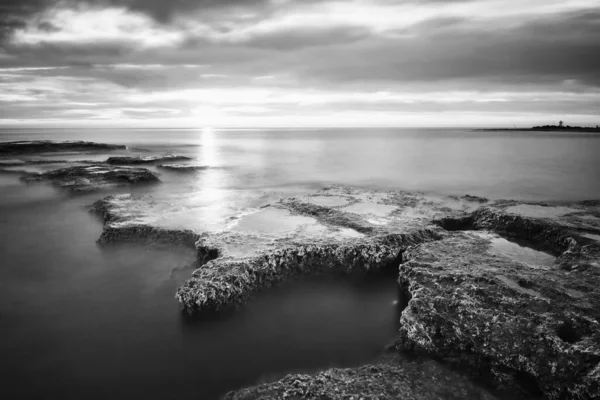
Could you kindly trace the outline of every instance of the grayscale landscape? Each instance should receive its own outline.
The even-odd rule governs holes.
[[[204,0],[4,0],[0,5],[0,395],[1,399],[389,400],[600,399],[600,1],[414,0]]]

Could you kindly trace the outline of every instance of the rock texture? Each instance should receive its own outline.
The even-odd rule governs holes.
[[[20,166],[25,165],[25,161],[14,159],[6,159],[4,160],[0,160],[0,166],[5,167],[16,166]]]
[[[397,267],[400,261],[399,256],[404,249],[413,244],[438,239],[441,228],[430,223],[433,218],[451,215],[461,216],[478,206],[480,202],[473,202],[468,199],[449,200],[397,192],[375,192],[335,187],[305,198],[292,198],[240,216],[222,231],[201,233],[197,242],[198,262],[201,266],[177,292],[177,298],[187,313],[210,312],[241,304],[254,293],[298,274],[338,271],[346,272],[371,271]],[[132,199],[129,195],[106,199],[103,207],[115,216],[114,221],[107,224],[101,239],[103,243],[138,240],[145,241],[151,236],[148,226],[175,233],[180,231],[160,226],[170,219],[168,209],[158,207],[147,199]],[[160,209],[161,221],[154,219],[147,212],[153,209]]]
[[[273,400],[277,399],[338,400],[397,400],[437,400],[441,399],[452,400],[493,400],[495,396],[475,385],[463,376],[448,370],[434,361],[414,362],[392,358],[374,364],[352,369],[332,369],[312,375],[290,375],[277,382],[265,384],[229,393],[222,400]]]
[[[104,230],[97,243],[103,246],[108,246],[126,243],[148,244],[166,246],[179,246],[196,249],[195,245],[199,238],[198,234],[190,230],[175,230],[165,229],[147,224],[144,220],[144,212],[134,206],[137,196],[127,195],[114,195],[98,201],[92,205],[90,211],[101,217],[104,223]]]
[[[399,281],[412,297],[407,308],[402,314],[400,335],[397,347],[423,351],[439,359],[459,364],[503,387],[517,386],[531,394],[540,394],[549,399],[577,399],[600,398],[600,243],[583,235],[590,230],[598,229],[598,208],[596,203],[578,203],[569,207],[499,202],[460,219],[445,218],[439,224],[454,229],[487,229],[555,252],[558,257],[554,267],[536,268],[491,251],[489,241],[465,232],[448,233],[442,240],[418,245],[404,252]]]
[[[171,162],[180,161],[191,160],[191,158],[183,156],[177,155],[166,155],[164,156],[134,156],[136,157],[128,156],[111,157],[106,160],[106,164],[117,165],[129,165],[150,164],[160,162]]]
[[[60,169],[37,174],[29,174],[21,178],[24,182],[43,181],[49,181],[57,186],[76,193],[92,192],[103,189],[136,184],[149,183],[155,183],[159,181],[157,176],[146,169],[140,168],[114,167],[102,165],[92,165],[88,166],[78,166]]]
[[[113,196],[95,204],[94,208],[106,221],[100,244],[132,241],[184,244],[197,250],[197,269],[175,294],[187,314],[210,312],[242,304],[254,293],[297,275],[312,273],[399,270],[398,282],[409,300],[401,318],[401,329],[392,349],[409,351],[459,366],[496,387],[551,399],[600,399],[600,202],[592,201],[570,204],[541,204],[486,200],[475,196],[445,198],[400,192],[382,192],[335,187],[305,197],[289,199],[238,215],[222,229],[201,232],[188,219],[181,220],[177,230],[168,224],[182,211],[179,205],[157,199],[127,195]],[[346,370],[331,370],[312,376],[290,376],[279,382],[228,394],[228,399],[293,398],[422,398],[452,398],[452,394],[434,391],[438,380],[423,380],[399,364],[387,364],[374,371],[368,367]],[[547,252],[540,263],[521,260],[521,254],[494,248],[504,242],[520,248],[502,237]],[[461,384],[461,380],[440,384],[440,388]],[[421,389],[413,391],[406,388],[412,384]]]
[[[193,172],[205,170],[210,168],[211,167],[200,165],[178,164],[162,164],[157,166],[158,168],[179,172]]]
[[[23,141],[1,142],[0,145],[0,155],[17,154],[25,154],[49,152],[70,151],[109,151],[122,149],[126,149],[126,146],[82,141],[49,141],[42,140],[38,141]]]

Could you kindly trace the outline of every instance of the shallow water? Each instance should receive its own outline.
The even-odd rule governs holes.
[[[94,244],[101,232],[101,224],[84,207],[111,193],[148,193],[174,204],[177,210],[161,218],[161,202],[146,207],[164,227],[192,226],[196,230],[246,229],[264,205],[283,197],[304,196],[331,183],[425,191],[435,193],[535,200],[555,200],[600,198],[596,171],[600,171],[600,136],[504,132],[489,133],[454,130],[381,130],[273,131],[149,130],[0,130],[0,141],[27,139],[88,140],[129,145],[129,150],[110,154],[148,155],[174,153],[194,157],[190,164],[208,165],[210,169],[186,174],[146,166],[161,175],[161,185],[71,197],[45,184],[21,184],[17,175],[0,173],[0,345],[2,382],[0,393],[1,398],[189,398],[209,400],[227,390],[281,377],[284,373],[360,364],[373,360],[394,337],[398,321],[397,289],[393,278],[363,282],[335,279],[310,279],[268,290],[240,311],[219,320],[191,321],[181,317],[173,294],[191,272],[186,266],[194,255],[136,248],[102,251]],[[98,152],[9,158],[69,160],[104,160],[109,156]],[[313,229],[309,219],[274,215],[286,230]],[[393,210],[385,207],[354,211],[370,215],[374,221]],[[313,203],[343,207],[348,204],[342,199],[312,198]],[[39,171],[57,168],[54,164],[27,165]],[[539,256],[511,250],[520,257]]]
[[[0,199],[0,250],[3,262],[0,271],[0,314],[2,322],[2,339],[0,343],[2,383],[0,390],[3,398],[144,398],[213,399],[229,390],[282,377],[285,373],[307,371],[322,367],[356,365],[376,358],[393,338],[398,328],[399,312],[397,286],[393,277],[374,277],[360,280],[320,277],[282,285],[259,295],[237,313],[208,320],[191,320],[181,317],[174,296],[175,290],[192,271],[186,267],[194,255],[185,251],[169,252],[131,247],[102,251],[94,243],[101,233],[101,224],[84,208],[94,197],[62,198],[46,185],[24,186],[14,179],[3,178],[0,182],[3,193],[13,193]]]
[[[222,188],[252,188],[256,189],[306,186],[316,188],[332,183],[377,186],[462,195],[467,193],[484,197],[535,200],[576,200],[600,198],[600,184],[597,178],[600,167],[600,135],[553,132],[479,132],[462,129],[351,129],[275,130],[147,129],[32,129],[14,130],[0,129],[0,141],[27,139],[88,140],[128,145],[131,149],[142,148],[161,153],[179,153],[197,158],[192,164],[233,167],[224,171],[210,171],[210,182],[199,173],[193,187],[204,192],[215,189],[216,180]],[[72,159],[99,159],[93,154],[68,156]],[[213,198],[222,194],[214,192],[207,194]],[[142,151],[137,155],[149,155]]]
[[[490,241],[490,252],[506,256],[514,260],[528,265],[533,268],[544,268],[551,267],[556,260],[556,257],[543,251],[538,250],[515,242],[510,241],[496,234],[482,231],[470,231],[471,234],[481,237]]]

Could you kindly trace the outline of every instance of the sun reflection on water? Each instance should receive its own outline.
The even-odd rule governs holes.
[[[201,132],[198,162],[208,168],[198,175],[194,184],[195,189],[190,196],[190,203],[196,206],[199,206],[198,215],[203,222],[204,230],[219,230],[224,228],[227,219],[231,216],[232,212],[231,208],[226,205],[230,203],[231,191],[227,189],[229,182],[229,175],[226,170],[222,169],[222,159],[218,133],[211,127],[204,127]]]

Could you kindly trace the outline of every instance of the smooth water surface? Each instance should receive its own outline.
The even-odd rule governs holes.
[[[468,193],[485,197],[536,200],[575,200],[600,198],[600,156],[600,135],[563,132],[522,132],[512,131],[484,132],[465,129],[322,129],[300,130],[126,129],[32,129],[14,130],[0,129],[0,141],[29,139],[88,140],[120,144],[162,152],[184,153],[198,158],[195,164],[232,167],[214,176],[221,188],[251,188],[305,186],[316,188],[332,183],[375,186],[462,195]],[[214,188],[214,182],[201,186]]]
[[[150,399],[214,399],[229,390],[279,378],[287,373],[312,371],[323,367],[358,365],[376,358],[393,339],[398,328],[399,312],[397,286],[393,277],[373,277],[359,280],[337,277],[306,278],[262,293],[237,312],[209,319],[190,319],[182,317],[174,297],[175,290],[192,272],[187,266],[194,256],[184,249],[175,252],[129,247],[102,250],[94,244],[101,232],[101,223],[84,207],[94,201],[94,196],[67,198],[46,185],[23,185],[13,176],[0,176],[0,253],[2,257],[0,272],[1,372],[0,397],[4,399],[24,398],[99,399],[145,398]]]
[[[237,313],[210,320],[189,320],[181,316],[174,297],[175,290],[192,272],[187,266],[194,256],[186,251],[169,252],[131,247],[104,251],[94,244],[102,229],[101,222],[87,212],[86,206],[115,191],[72,197],[45,184],[24,185],[15,174],[0,174],[0,352],[2,356],[0,394],[2,398],[79,398],[214,399],[225,391],[278,378],[288,372],[309,371],[334,365],[349,366],[369,362],[394,338],[398,325],[397,287],[393,278],[357,281],[335,278],[309,278],[266,291]],[[86,140],[129,145],[129,150],[116,154],[142,155],[176,153],[195,158],[189,163],[211,167],[205,170],[186,174],[147,167],[160,174],[162,184],[131,190],[176,200],[180,211],[170,215],[163,225],[174,228],[191,221],[198,230],[217,230],[234,223],[247,230],[246,222],[264,205],[287,196],[301,196],[334,183],[461,195],[467,193],[486,197],[537,200],[599,199],[600,136],[561,133],[475,132],[460,130],[207,130],[0,130],[0,141],[41,139]],[[105,160],[109,155],[94,152],[9,157],[29,159]],[[57,169],[55,164],[26,165],[33,170]],[[389,211],[381,208],[376,215],[384,215]]]

